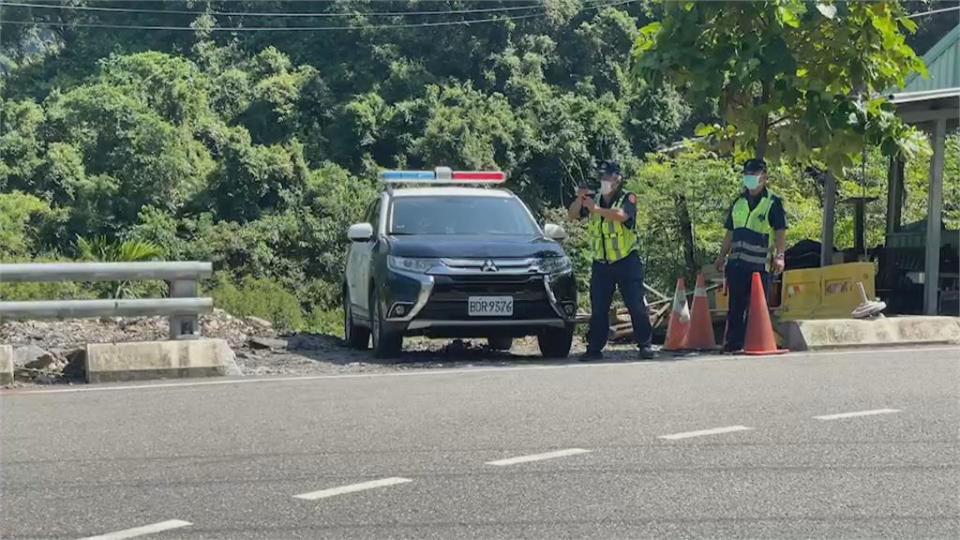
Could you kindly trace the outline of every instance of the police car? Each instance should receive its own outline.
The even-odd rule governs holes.
[[[403,336],[423,335],[436,338],[486,338],[493,349],[508,350],[514,337],[537,336],[541,353],[547,357],[564,357],[569,355],[577,310],[577,291],[571,263],[558,241],[567,235],[559,225],[547,224],[541,228],[526,205],[510,191],[490,187],[506,180],[503,172],[460,172],[441,167],[431,171],[387,171],[380,176],[387,188],[367,208],[365,222],[352,225],[347,232],[351,243],[343,288],[346,342],[356,349],[366,349],[371,341],[376,357],[391,357],[401,353]]]

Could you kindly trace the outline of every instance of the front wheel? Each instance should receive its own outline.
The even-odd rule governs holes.
[[[383,359],[398,357],[402,349],[403,335],[398,333],[392,333],[387,330],[384,320],[383,313],[376,291],[371,294],[370,303],[373,348],[375,357]]]
[[[348,293],[345,288],[343,301],[344,317],[344,338],[347,345],[351,348],[359,350],[366,350],[369,344],[370,336],[370,329],[361,327],[356,324],[353,317],[352,306]]]
[[[539,332],[537,336],[538,340],[538,345],[542,356],[546,358],[565,358],[569,355],[573,339],[574,329],[569,326],[564,328],[547,328]]]

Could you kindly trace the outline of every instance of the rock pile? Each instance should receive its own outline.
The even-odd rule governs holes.
[[[64,382],[84,378],[85,346],[89,343],[112,343],[138,341],[166,340],[168,336],[168,320],[163,317],[142,318],[115,318],[57,321],[13,321],[0,324],[0,343],[12,345],[14,349],[15,380],[42,383]],[[205,337],[224,339],[236,351],[246,348],[251,339],[272,339],[277,336],[270,322],[254,317],[238,318],[219,309],[210,314],[200,317],[201,334]]]

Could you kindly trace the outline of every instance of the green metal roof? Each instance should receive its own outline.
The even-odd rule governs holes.
[[[928,91],[960,87],[960,25],[958,25],[932,47],[922,58],[928,69],[929,77],[925,79],[918,74],[914,74],[907,79],[907,85],[899,92],[906,93]]]

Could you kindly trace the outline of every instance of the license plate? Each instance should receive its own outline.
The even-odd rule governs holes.
[[[508,317],[513,315],[513,298],[508,296],[501,297],[468,297],[468,315],[472,317],[476,316],[497,317],[499,316]]]

